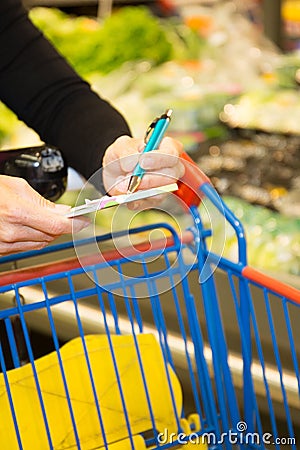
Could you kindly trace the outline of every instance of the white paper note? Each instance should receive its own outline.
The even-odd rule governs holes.
[[[74,217],[79,216],[97,211],[110,207],[129,203],[135,201],[144,199],[165,193],[170,192],[176,191],[178,189],[178,185],[175,183],[167,185],[158,187],[145,190],[140,190],[130,194],[119,195],[113,196],[104,196],[95,200],[86,199],[84,204],[73,208],[65,215],[70,218]]]

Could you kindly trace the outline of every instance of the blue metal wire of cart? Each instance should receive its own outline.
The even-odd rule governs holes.
[[[300,292],[247,267],[246,243],[242,225],[221,200],[209,183],[203,183],[201,191],[225,217],[235,230],[238,244],[238,262],[234,263],[208,250],[210,231],[206,229],[196,207],[189,208],[195,225],[182,238],[167,224],[156,225],[169,236],[164,243],[140,244],[130,250],[110,250],[94,256],[88,255],[83,266],[74,256],[59,262],[57,256],[72,249],[73,243],[62,244],[39,251],[2,258],[1,263],[26,260],[26,267],[0,273],[0,288],[2,333],[0,352],[0,383],[1,395],[0,450],[89,449],[125,450],[130,449],[204,448],[215,449],[296,449],[300,426],[299,410],[300,404],[299,351],[296,346],[299,326]],[[49,337],[50,351],[40,356],[31,332],[38,326]],[[37,257],[46,259],[43,263],[28,267],[28,261]],[[111,234],[96,238],[99,244],[111,241]],[[147,226],[130,230],[131,235],[154,228]],[[89,245],[90,239],[75,243],[82,248]]]

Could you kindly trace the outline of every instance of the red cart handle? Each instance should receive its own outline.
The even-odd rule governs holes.
[[[0,287],[7,286],[38,278],[40,278],[55,274],[63,273],[83,267],[92,266],[107,261],[107,262],[123,258],[129,258],[139,253],[144,253],[151,250],[162,250],[174,246],[174,240],[172,236],[170,236],[165,239],[159,239],[152,241],[141,242],[127,247],[123,247],[119,249],[115,248],[101,252],[86,255],[81,257],[80,259],[76,256],[55,261],[12,270],[5,271],[0,273]],[[184,231],[180,237],[181,244],[191,244],[194,240],[194,234],[190,231]]]
[[[202,184],[207,183],[211,183],[209,179],[201,170],[195,162],[187,153],[183,152],[181,155],[181,159],[185,167],[185,173],[181,179],[178,182],[179,189],[174,194],[188,206],[198,206],[201,201],[201,193],[199,192],[199,188]]]

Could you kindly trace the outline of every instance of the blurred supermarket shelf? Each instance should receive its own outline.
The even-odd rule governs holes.
[[[107,0],[22,0],[25,5],[30,7],[35,6],[53,6],[60,7],[58,6],[70,7],[74,6],[95,5],[101,5],[101,3],[107,3]],[[221,0],[173,0],[174,6],[178,6],[199,5],[210,5],[216,3]],[[158,2],[155,0],[115,0],[110,2],[114,5],[126,5],[149,4],[153,4]]]
[[[118,8],[124,6],[148,6],[157,15],[165,14],[163,0],[161,3],[156,0],[23,0],[24,5],[29,9],[37,6],[46,7],[53,7],[60,8],[69,13],[74,13],[78,15],[86,15],[95,16],[99,18],[104,18],[110,16],[114,8]],[[222,0],[176,0],[171,3],[174,8],[174,12],[180,11],[184,8],[203,6],[208,7]],[[169,12],[169,5],[166,6],[167,14],[173,14]]]
[[[145,5],[154,6],[159,3],[157,0],[23,0],[24,5],[29,8],[37,6],[69,8],[92,7],[96,10],[95,14],[99,17],[104,17],[110,15],[113,7],[135,5]],[[282,0],[262,0],[261,7],[262,9],[261,14],[264,32],[266,36],[280,48],[282,48],[282,21],[281,12]],[[209,6],[218,3],[224,2],[224,0],[173,0],[172,3],[175,8],[185,8],[201,6]],[[247,8],[247,2],[243,2],[243,6],[239,0],[235,0],[237,8]]]

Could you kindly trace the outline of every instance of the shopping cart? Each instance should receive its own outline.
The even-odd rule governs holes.
[[[233,262],[210,250],[211,230],[207,228],[196,204],[191,203],[189,210],[193,223],[182,235],[167,224],[151,225],[77,241],[75,247],[73,242],[50,246],[46,249],[1,258],[3,268],[18,261],[18,269],[1,271],[0,280],[2,334],[0,352],[1,373],[0,378],[0,446],[1,450],[88,449],[106,449],[110,450],[188,448],[232,449],[297,448],[300,426],[299,345],[296,349],[299,320],[300,292],[247,266],[246,243],[242,225],[222,201],[206,178],[195,167],[190,174],[196,182],[199,195],[212,205],[235,231],[238,248],[238,260]],[[157,229],[164,233],[165,239],[133,243],[133,238]],[[39,345],[43,335],[47,336],[47,351],[41,354]],[[130,245],[120,248],[115,241],[122,242],[130,236]],[[96,243],[98,252],[92,254],[91,249]]]

